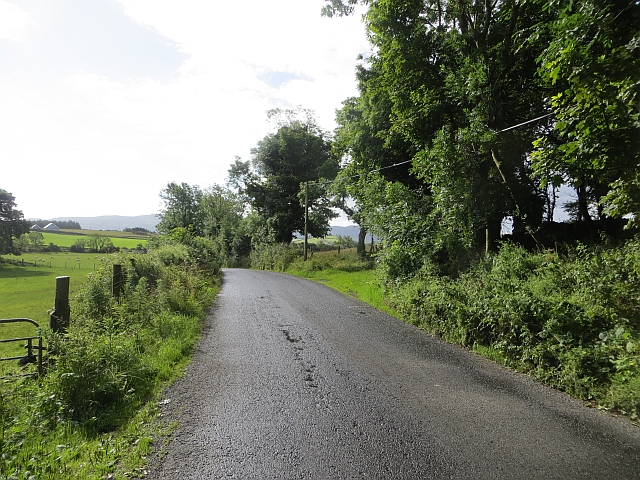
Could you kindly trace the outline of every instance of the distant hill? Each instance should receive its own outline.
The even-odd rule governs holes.
[[[360,229],[361,228],[355,225],[350,226],[331,226],[330,235],[351,237],[352,239],[357,240]]]
[[[75,221],[79,223],[82,229],[91,230],[121,230],[128,228],[141,227],[151,231],[156,231],[156,226],[159,220],[157,215],[153,214],[152,215],[130,216],[121,216],[113,215],[89,217],[56,217],[49,220],[55,221],[60,220],[64,221],[69,220]],[[355,225],[350,226],[331,226],[330,235],[336,235],[347,236],[357,240],[359,232],[359,227]],[[370,236],[367,234],[367,241],[370,241]]]
[[[82,229],[91,230],[121,230],[128,228],[141,227],[151,231],[155,231],[159,220],[157,215],[153,214],[151,215],[129,216],[119,216],[113,215],[90,217],[57,217],[50,220],[71,220],[79,223]]]

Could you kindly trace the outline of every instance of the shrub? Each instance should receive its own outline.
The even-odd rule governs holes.
[[[563,257],[554,252],[529,253],[520,247],[504,243],[498,254],[489,256],[455,279],[441,275],[427,263],[417,276],[403,281],[387,279],[388,292],[395,307],[414,323],[455,343],[492,349],[508,365],[531,374],[543,381],[583,399],[595,399],[607,408],[615,408],[636,414],[640,403],[640,391],[630,389],[640,378],[640,353],[637,348],[640,332],[640,242],[634,240],[619,248],[579,246]]]
[[[295,260],[303,255],[303,250],[295,245],[283,244],[259,244],[253,247],[251,254],[251,267],[266,270],[285,271]]]

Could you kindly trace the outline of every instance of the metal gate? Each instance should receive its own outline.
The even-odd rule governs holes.
[[[16,360],[24,362],[24,364],[36,362],[37,366],[37,374],[42,376],[43,370],[42,353],[44,349],[42,343],[42,338],[39,334],[35,336],[22,337],[6,339],[0,339],[0,343],[21,342],[27,341],[25,347],[27,351],[26,355],[0,358],[0,361],[7,361]],[[9,319],[0,319],[0,324],[13,323],[29,323],[38,328],[40,327],[38,323],[31,319],[25,318],[13,318]],[[33,375],[33,373],[23,374],[24,375]]]

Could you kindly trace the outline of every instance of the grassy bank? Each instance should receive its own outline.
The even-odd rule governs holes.
[[[336,251],[318,252],[307,262],[297,259],[286,268],[287,273],[310,279],[324,284],[336,290],[365,302],[392,315],[398,315],[397,311],[392,308],[381,287],[374,269],[374,263],[370,260],[364,260],[357,256],[354,249],[343,250],[339,256]]]
[[[218,265],[196,261],[186,246],[165,244],[147,255],[137,255],[132,262],[128,256],[110,257],[103,267],[90,272],[81,288],[76,291],[72,303],[72,322],[66,334],[61,336],[44,329],[48,360],[46,376],[38,378],[22,378],[0,383],[0,478],[39,479],[80,478],[86,479],[125,478],[143,475],[146,456],[149,452],[157,413],[157,403],[162,388],[182,373],[201,332],[202,320],[218,289]],[[118,301],[111,294],[111,262],[125,264],[127,283]],[[11,266],[12,279],[20,279]],[[42,273],[46,268],[36,268],[35,273]]]

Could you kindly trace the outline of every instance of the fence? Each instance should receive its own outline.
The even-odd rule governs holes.
[[[4,357],[0,358],[0,361],[18,360],[20,365],[24,365],[35,362],[37,363],[37,374],[42,376],[43,370],[43,353],[44,348],[42,344],[42,338],[39,334],[35,336],[20,337],[7,339],[0,339],[0,343],[6,343],[27,341],[26,347],[27,349],[27,354],[22,356]],[[31,319],[25,318],[14,318],[10,319],[0,319],[0,324],[15,323],[29,323],[38,328],[40,327],[38,323]],[[34,340],[37,340],[37,345],[32,344]],[[21,375],[33,375],[30,373]],[[36,353],[34,356],[34,349]]]
[[[70,276],[61,276],[56,278],[56,285],[54,307],[50,312],[50,327],[53,332],[60,334],[64,334],[69,326],[70,320],[70,304],[69,300],[70,282]],[[37,375],[43,375],[43,350],[47,350],[42,344],[42,338],[38,331],[38,335],[4,339],[0,339],[0,344],[14,342],[27,341],[25,347],[27,351],[26,355],[6,357],[1,357],[0,361],[18,360],[21,365],[25,365],[28,363],[37,363]],[[121,265],[113,265],[113,273],[112,292],[113,296],[119,299],[124,290],[125,280],[125,274]],[[0,324],[17,323],[30,323],[39,330],[40,326],[36,321],[26,318],[11,318],[9,319],[0,319]],[[37,341],[37,345],[34,345],[34,341]],[[24,375],[33,375],[30,373]]]

